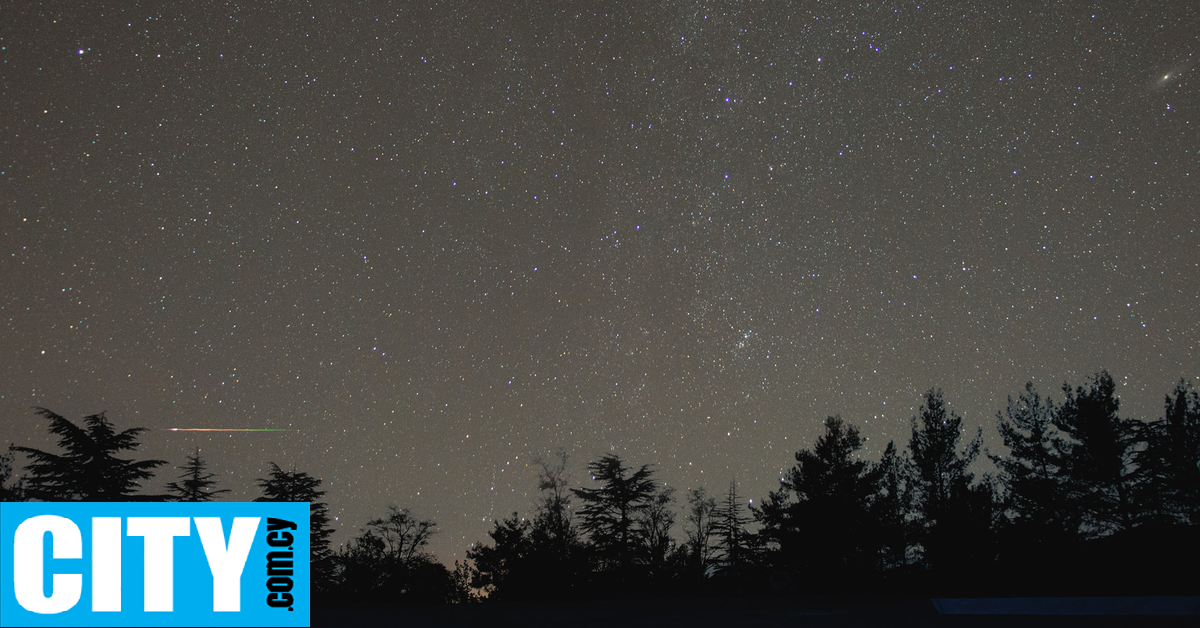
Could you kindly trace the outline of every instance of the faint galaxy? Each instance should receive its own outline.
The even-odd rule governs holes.
[[[431,548],[446,562],[458,558],[502,516],[533,507],[533,457],[564,447],[581,482],[585,463],[613,450],[634,464],[655,463],[662,481],[720,491],[735,476],[745,495],[763,497],[833,413],[862,428],[872,458],[893,438],[905,443],[919,394],[935,385],[995,451],[994,416],[1028,379],[1057,400],[1060,386],[1107,368],[1117,382],[1125,417],[1158,418],[1163,397],[1182,376],[1200,383],[1200,71],[1200,5],[1193,3],[705,2],[450,3],[426,9],[411,3],[88,3],[15,1],[5,6],[0,32],[0,442],[53,447],[32,405],[74,418],[106,409],[118,427],[147,426],[142,454],[181,464],[197,445],[236,499],[252,499],[270,461],[322,477],[339,529],[353,530],[394,503],[440,523]],[[170,428],[275,428],[282,433],[172,432]],[[166,468],[151,489],[174,479]]]

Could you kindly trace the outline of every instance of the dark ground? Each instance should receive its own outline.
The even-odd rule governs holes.
[[[427,626],[546,627],[580,627],[629,628],[671,626],[694,628],[716,627],[835,626],[940,627],[968,626],[1037,628],[1044,626],[1197,626],[1197,616],[1065,615],[942,615],[928,598],[809,600],[790,598],[715,598],[711,599],[622,600],[564,603],[486,603],[452,606],[395,606],[381,605],[338,608],[329,606],[312,609],[312,626],[423,627]]]

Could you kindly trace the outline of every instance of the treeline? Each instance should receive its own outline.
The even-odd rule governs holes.
[[[829,417],[812,448],[799,451],[777,487],[757,503],[742,498],[735,483],[717,497],[700,488],[687,492],[677,510],[675,491],[655,481],[648,465],[634,469],[612,454],[590,464],[590,487],[565,490],[564,463],[542,464],[539,480],[542,496],[531,517],[514,516],[496,523],[489,542],[470,549],[472,586],[494,599],[613,595],[942,593],[984,595],[1196,594],[1194,579],[1178,578],[1200,559],[1200,394],[1182,380],[1166,399],[1162,418],[1150,423],[1120,417],[1113,379],[1103,371],[1079,387],[1064,385],[1061,403],[1042,397],[1030,384],[997,415],[997,427],[1009,454],[989,456],[994,470],[982,473],[982,428],[970,437],[939,389],[926,392],[906,446],[889,442],[878,462],[863,459],[860,431],[839,417]],[[675,527],[683,529],[682,543],[671,535]]]
[[[997,415],[997,429],[1009,453],[984,456],[981,430],[969,436],[939,389],[926,392],[907,444],[889,443],[878,461],[863,459],[860,430],[838,417],[829,417],[813,447],[796,452],[795,463],[763,500],[745,499],[735,482],[715,495],[700,487],[681,495],[657,479],[650,465],[633,466],[612,453],[586,465],[590,481],[572,487],[565,453],[537,461],[539,495],[531,513],[496,521],[487,542],[472,545],[465,561],[448,570],[426,550],[437,525],[393,505],[335,551],[330,545],[330,523],[320,479],[271,464],[269,477],[257,479],[264,500],[311,502],[313,588],[331,600],[442,603],[488,600],[558,600],[603,597],[798,594],[934,594],[1009,595],[1196,594],[1194,581],[1174,575],[1191,571],[1200,554],[1200,393],[1183,380],[1165,399],[1163,417],[1150,423],[1121,417],[1113,379],[1103,371],[1076,388],[1064,384],[1060,403],[1040,395],[1030,384]],[[0,456],[0,499],[208,501],[223,493],[197,450],[160,495],[137,493],[163,460],[131,461],[116,456],[135,447],[143,427],[117,432],[103,414],[86,417],[81,427],[48,410],[38,408],[63,451],[57,454],[26,447],[10,447],[28,459],[22,478],[12,471],[13,455]]]

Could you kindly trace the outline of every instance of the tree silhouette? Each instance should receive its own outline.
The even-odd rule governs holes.
[[[322,480],[311,476],[305,472],[285,471],[271,461],[269,478],[258,478],[256,482],[264,494],[255,501],[272,502],[308,502],[310,506],[310,547],[313,587],[319,589],[328,586],[332,569],[329,537],[334,533],[329,523],[328,505],[318,500],[325,495],[325,491],[319,490]]]
[[[451,575],[451,594],[445,602],[457,604],[480,601],[480,597],[477,592],[472,590],[471,584],[472,578],[472,571],[466,561],[456,561],[454,562],[455,567]]]
[[[746,528],[752,520],[744,500],[739,496],[736,481],[732,479],[724,498],[714,511],[713,531],[716,537],[715,557],[719,574],[736,574],[750,560],[752,552],[752,536]]]
[[[34,414],[50,419],[49,432],[59,437],[58,446],[63,449],[63,454],[56,454],[29,447],[15,446],[10,449],[25,454],[32,460],[26,466],[26,497],[44,501],[126,501],[137,498],[135,494],[141,482],[151,478],[156,467],[167,462],[162,460],[129,460],[116,457],[121,452],[134,450],[139,446],[138,437],[146,428],[130,428],[118,433],[103,412],[84,417],[82,428],[48,409],[39,407]]]
[[[551,459],[538,457],[535,462],[538,468],[538,488],[540,493],[537,503],[531,534],[532,541],[545,554],[544,558],[551,563],[558,563],[558,567],[565,567],[565,561],[569,561],[580,543],[578,533],[572,521],[571,508],[571,494],[566,477],[567,463],[567,454],[559,449]]]
[[[388,596],[380,594],[381,586],[388,577],[389,561],[384,541],[369,531],[364,531],[341,547],[331,558],[332,567],[327,586],[342,595],[349,596],[359,599],[370,599]]]
[[[958,446],[963,430],[961,417],[947,409],[941,389],[931,389],[925,395],[925,400],[918,417],[912,417],[912,432],[910,447],[921,490],[920,501],[925,517],[931,522],[936,523],[937,517],[947,510],[951,501],[958,492],[971,482],[973,474],[967,469],[979,454],[982,440],[981,432],[959,452]]]
[[[1147,427],[1147,448],[1142,456],[1144,477],[1151,487],[1147,508],[1156,512],[1161,518],[1174,522],[1200,526],[1200,393],[1188,382],[1181,380],[1164,402],[1163,418]]]
[[[869,508],[875,488],[874,472],[867,461],[856,456],[864,443],[856,427],[846,425],[840,417],[832,416],[825,420],[825,433],[817,439],[812,451],[802,450],[795,454],[796,464],[782,477],[779,491],[772,491],[756,513],[763,527],[760,533],[778,547],[780,560],[788,567],[802,569],[806,587],[836,584],[874,565],[874,550],[864,545],[869,538]]]
[[[530,537],[532,544],[532,567],[537,573],[537,587],[540,595],[565,595],[575,589],[585,586],[590,569],[587,553],[583,549],[579,527],[574,523],[572,511],[572,496],[567,477],[567,454],[560,449],[550,458],[539,458],[535,460],[538,470],[538,486],[539,492]]]
[[[190,454],[182,473],[179,477],[179,481],[168,483],[166,487],[169,499],[182,502],[205,502],[212,501],[216,495],[230,492],[229,489],[214,489],[216,482],[216,474],[207,472],[207,464],[200,456],[198,447],[194,454]]]
[[[448,603],[467,600],[465,568],[458,565],[453,573],[427,552],[426,547],[437,526],[432,520],[419,519],[408,510],[391,505],[384,516],[370,520],[363,531],[335,555],[332,561],[334,565],[333,588],[341,595],[353,596],[361,600],[396,602]]]
[[[581,525],[597,555],[604,570],[624,571],[632,565],[633,546],[637,533],[638,514],[650,506],[657,492],[652,473],[646,464],[632,472],[616,454],[606,454],[599,460],[588,464],[593,481],[601,483],[599,487],[575,489],[571,490],[583,503],[580,513],[582,521]]]
[[[925,401],[918,416],[912,418],[912,433],[910,448],[916,475],[917,501],[922,527],[921,543],[926,563],[934,567],[940,567],[942,563],[958,562],[967,548],[963,544],[968,531],[955,529],[954,522],[964,514],[962,510],[968,502],[973,504],[982,496],[970,494],[974,476],[969,467],[979,455],[982,442],[982,430],[960,451],[958,447],[963,431],[961,416],[947,409],[941,389],[931,389],[924,395]]]
[[[909,549],[914,541],[914,468],[908,457],[899,453],[893,441],[889,441],[878,465],[878,492],[871,509],[876,528],[879,551],[879,567],[884,570],[906,566],[910,561]]]
[[[491,600],[516,600],[562,596],[584,585],[590,569],[571,513],[571,495],[566,477],[567,459],[565,452],[559,450],[550,457],[538,457],[535,461],[539,494],[535,502],[535,512],[532,522],[515,512],[509,518],[494,522],[494,528],[489,533],[491,544],[475,543],[466,553],[472,565],[469,571],[471,586],[483,592]]]
[[[661,578],[668,570],[668,564],[674,549],[674,542],[670,534],[675,522],[675,515],[672,509],[674,498],[674,488],[665,485],[654,494],[647,505],[636,515],[637,521],[636,531],[641,551],[640,562],[646,575],[652,578]]]
[[[10,445],[9,452],[0,455],[0,501],[14,502],[19,501],[24,501],[25,497],[24,492],[23,480],[15,475],[13,467],[14,457],[12,450],[12,446]]]
[[[432,520],[419,520],[407,509],[400,509],[393,505],[388,508],[387,516],[370,520],[367,524],[368,530],[383,541],[386,554],[401,562],[410,562],[420,554],[428,544],[430,537],[434,534],[436,525]]]
[[[407,510],[391,505],[386,515],[368,521],[366,528],[335,557],[338,586],[345,592],[371,598],[401,596],[410,593],[416,584],[413,579],[432,559],[425,550],[437,526],[433,521],[419,519]]]
[[[714,565],[714,541],[716,530],[717,503],[715,498],[711,497],[702,486],[688,492],[684,524],[689,570],[694,578],[708,577],[710,568]]]
[[[1101,371],[1086,384],[1073,389],[1064,383],[1063,390],[1066,398],[1053,415],[1053,423],[1063,436],[1055,444],[1064,454],[1063,474],[1067,490],[1066,507],[1082,521],[1081,533],[1086,537],[1094,537],[1132,528],[1137,518],[1135,507],[1135,458],[1140,439],[1138,422],[1118,417],[1119,401],[1115,395],[1115,384],[1107,371]]]
[[[532,523],[514,512],[510,517],[501,521],[494,521],[494,528],[488,533],[492,540],[492,545],[477,543],[467,551],[467,558],[473,562],[470,585],[480,590],[491,600],[518,600],[533,597],[537,592],[540,579],[534,554],[534,544],[531,538]]]
[[[1046,543],[1060,543],[1073,537],[1078,527],[1078,521],[1065,519],[1070,514],[1061,508],[1065,494],[1062,478],[1062,455],[1055,446],[1056,432],[1053,423],[1054,407],[1051,401],[1040,396],[1029,381],[1015,401],[1010,395],[1004,415],[997,413],[997,428],[1010,453],[1006,456],[990,456],[1000,473],[1000,480],[1004,488],[1004,506],[1017,542],[1031,546],[1028,551],[1036,551],[1036,546]]]

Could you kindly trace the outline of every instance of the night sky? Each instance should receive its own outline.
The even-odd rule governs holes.
[[[1200,8],[1196,2],[1030,3],[757,2],[453,3],[229,3],[15,2],[0,10],[0,442],[55,448],[31,406],[45,406],[74,419],[105,409],[119,428],[148,426],[139,455],[180,463],[197,446],[236,499],[253,499],[270,461],[323,478],[340,541],[392,503],[440,523],[431,549],[450,562],[511,511],[532,512],[535,456],[563,447],[579,483],[587,462],[614,451],[681,490],[702,485],[719,494],[736,477],[744,496],[762,498],[833,413],[862,428],[872,460],[892,438],[905,443],[922,392],[935,385],[996,453],[995,414],[1029,380],[1060,401],[1060,386],[1107,368],[1115,378],[1124,416],[1153,420],[1179,377],[1200,381]],[[170,432],[174,428],[282,428],[283,432]],[[158,491],[178,473],[167,465],[149,488]]]

